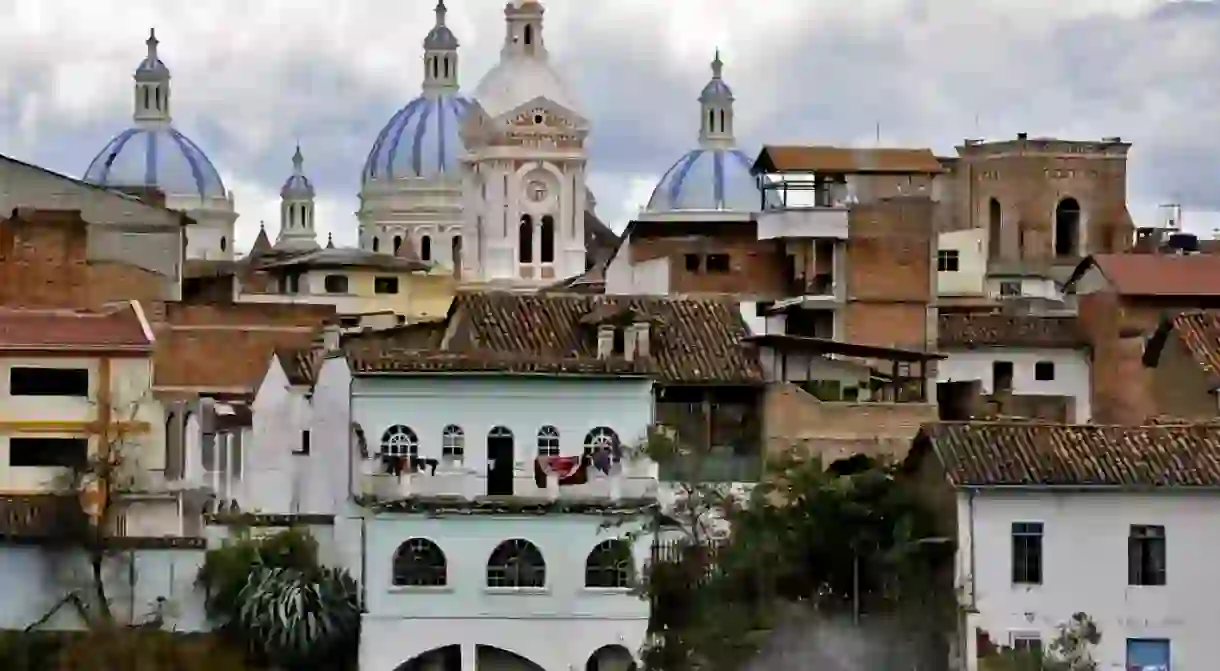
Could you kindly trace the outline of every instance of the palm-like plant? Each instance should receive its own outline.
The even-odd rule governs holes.
[[[357,583],[345,570],[321,567],[315,571],[305,571],[294,568],[260,565],[255,567],[238,596],[238,623],[248,640],[264,647],[260,651],[269,658],[290,663],[325,657],[358,635],[360,620]]]

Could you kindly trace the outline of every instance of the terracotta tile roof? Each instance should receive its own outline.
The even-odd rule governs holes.
[[[146,324],[131,303],[124,303],[103,311],[47,310],[10,308],[0,307],[0,351],[53,350],[71,352],[150,352],[153,345],[146,330]]]
[[[768,145],[763,147],[755,163],[755,169],[762,172],[878,173],[942,173],[945,169],[930,149],[890,148],[850,148],[826,146],[782,146]]]
[[[916,439],[916,450],[931,450],[943,466],[952,485],[959,487],[1026,486],[1190,487],[1220,487],[1220,425],[1191,424],[1130,426],[1039,424],[1026,422],[987,422],[959,423],[943,422],[924,425]]]
[[[1220,255],[1206,254],[1180,255],[1158,254],[1107,254],[1093,256],[1083,261],[1072,278],[1078,278],[1090,263],[1098,268],[1118,294],[1133,296],[1155,296],[1176,297],[1220,296]]]
[[[314,383],[323,359],[322,350],[312,347],[294,349],[284,348],[275,349],[275,353],[288,379],[291,384],[308,386]]]
[[[938,346],[942,348],[1009,347],[1050,348],[1080,348],[1085,346],[1086,341],[1074,317],[1059,316],[985,314],[941,314],[938,319]]]
[[[424,373],[495,372],[519,375],[578,376],[584,377],[638,375],[646,376],[650,367],[618,358],[606,359],[566,357],[562,358],[529,354],[403,350],[379,352],[348,352],[348,361],[355,373]]]
[[[390,349],[417,350],[440,349],[448,323],[445,319],[422,321],[386,329],[376,330],[372,329],[344,335],[341,340],[343,351],[362,352],[378,351]]]
[[[764,380],[756,354],[740,340],[749,334],[736,302],[730,299],[656,296],[606,296],[571,294],[524,294],[504,292],[459,293],[451,307],[450,318],[458,320],[447,348],[454,351],[486,350],[505,354],[534,355],[559,359],[596,359],[596,328],[581,322],[591,312],[604,310],[607,305],[633,311],[651,322],[650,354],[645,363],[657,380],[670,384],[759,384]]]
[[[1159,357],[1167,338],[1171,333],[1176,335],[1190,356],[1214,384],[1220,383],[1220,312],[1195,311],[1178,314],[1163,322],[1148,342],[1143,363],[1151,368],[1159,365]]]

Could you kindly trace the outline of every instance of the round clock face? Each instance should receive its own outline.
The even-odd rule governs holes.
[[[548,192],[546,184],[539,180],[533,180],[527,184],[527,196],[531,201],[536,203],[545,200]]]

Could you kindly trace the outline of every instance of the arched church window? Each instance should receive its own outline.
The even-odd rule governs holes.
[[[533,30],[531,25],[526,25],[524,29],[524,42],[527,46],[532,44]]]
[[[450,75],[450,58],[446,55],[443,60],[443,65],[444,77],[449,79]]]
[[[725,122],[725,112],[722,108],[719,113],[719,124],[720,128],[719,129],[722,133],[726,131]]]
[[[161,100],[162,96],[161,94],[161,90],[158,86],[155,90],[154,97],[156,109],[161,110],[162,108]]]
[[[533,220],[531,216],[527,214],[522,215],[519,226],[519,263],[533,263]]]
[[[227,240],[225,236],[220,237],[220,251],[226,251],[227,245]]]
[[[432,75],[435,78],[439,76],[439,64],[436,58],[434,57],[429,59],[431,62]]]
[[[555,232],[554,221],[552,215],[544,215],[541,220],[541,224],[540,259],[542,263],[554,263],[554,250],[555,246],[554,242]]]
[[[710,132],[715,130],[715,110],[709,110],[708,115],[708,128]]]
[[[420,240],[420,252],[421,260],[427,262],[431,261],[432,254],[431,243],[431,239],[429,235],[423,235]]]
[[[143,95],[144,107],[146,108],[150,107],[150,87],[143,87]]]
[[[375,236],[372,240],[372,251],[376,253],[379,251],[379,239]]]
[[[402,242],[402,236],[394,236],[393,241],[393,252],[396,256],[398,254],[401,248]]]
[[[462,262],[462,239],[460,235],[454,235],[451,241],[451,258],[455,277],[460,277]]]

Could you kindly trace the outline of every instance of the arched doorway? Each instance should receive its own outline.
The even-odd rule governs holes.
[[[479,645],[477,649],[477,669],[493,669],[497,671],[544,671],[543,667],[527,658],[515,653],[498,647]]]
[[[427,651],[409,660],[398,667],[395,671],[462,671],[461,656],[461,648],[457,645],[450,645]]]
[[[591,655],[585,665],[586,671],[634,671],[638,668],[635,660],[630,652],[623,645],[608,645],[600,648]]]
[[[487,496],[513,496],[513,485],[515,461],[514,438],[512,432],[507,427],[497,426],[489,432],[487,440]]]
[[[1056,257],[1074,257],[1080,255],[1080,245],[1081,209],[1077,199],[1069,197],[1061,200],[1056,207],[1055,212],[1054,239],[1054,253]]]

